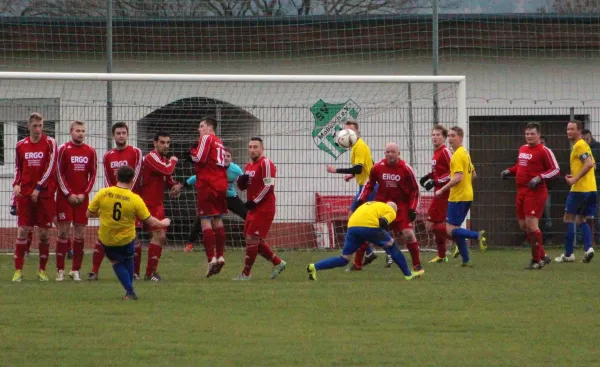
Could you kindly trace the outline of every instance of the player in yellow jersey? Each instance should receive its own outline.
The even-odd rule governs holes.
[[[591,228],[587,220],[593,219],[596,212],[597,189],[595,175],[595,162],[590,147],[582,138],[582,125],[580,121],[570,121],[567,126],[567,135],[569,140],[574,144],[570,156],[570,174],[566,176],[565,180],[571,188],[566,201],[564,220],[567,226],[565,237],[565,252],[555,259],[558,262],[575,262],[574,249],[575,234],[577,225],[582,235],[585,253],[582,262],[589,263],[594,255],[594,250],[592,247],[592,233]]]
[[[360,136],[359,127],[357,122],[349,120],[344,124],[344,129],[349,129],[355,132],[358,138],[352,147],[350,156],[351,168],[336,169],[333,165],[327,165],[327,172],[332,173],[340,173],[345,174],[344,179],[347,182],[355,178],[358,185],[358,191],[353,200],[350,209],[349,216],[358,208],[357,201],[361,191],[368,180],[373,165],[373,161],[370,148]],[[368,265],[377,258],[377,255],[373,252],[368,243],[364,243],[356,252],[354,263],[348,270],[361,270],[364,265]],[[377,191],[377,185],[374,191],[366,200],[373,201]]]
[[[476,178],[476,173],[469,154],[463,145],[464,133],[463,129],[457,126],[455,126],[449,129],[448,140],[450,145],[454,151],[450,163],[450,181],[435,193],[436,197],[441,197],[444,193],[449,191],[448,205],[446,221],[447,234],[453,239],[456,244],[463,261],[461,266],[468,266],[470,262],[466,239],[472,239],[477,240],[482,251],[486,250],[484,231],[478,232],[466,229],[461,227],[470,209],[474,197],[472,184],[472,180]]]
[[[406,280],[410,280],[420,276],[425,272],[422,269],[412,273],[408,266],[407,262],[393,238],[387,230],[389,225],[396,219],[397,205],[393,202],[386,203],[370,201],[360,206],[350,217],[343,250],[341,256],[328,258],[313,264],[307,265],[307,271],[309,275],[309,280],[317,280],[317,270],[323,270],[346,266],[350,258],[364,242],[369,242],[385,249],[404,274]]]
[[[140,196],[131,191],[132,182],[136,172],[130,166],[122,166],[117,172],[117,185],[101,189],[90,203],[86,214],[87,218],[100,218],[100,226],[98,232],[98,241],[104,248],[106,257],[111,261],[114,271],[127,293],[123,299],[134,300],[138,299],[133,289],[133,267],[134,245],[136,234],[135,228],[136,218],[151,227],[166,228],[170,225],[170,219],[159,220],[152,216]]]

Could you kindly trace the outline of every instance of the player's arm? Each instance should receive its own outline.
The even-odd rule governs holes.
[[[576,174],[572,177],[569,184],[572,185],[576,183],[594,167],[594,163],[591,155],[589,151],[584,151],[580,146],[577,151],[579,159],[582,161],[583,165],[582,169]]]
[[[14,171],[15,169],[13,184],[12,183],[13,189],[13,193],[15,197],[20,195],[20,188],[22,172],[21,164],[21,160],[19,150],[19,146],[17,146],[15,150],[16,151],[15,160],[15,164]]]
[[[189,152],[193,162],[198,163],[204,163],[208,160],[209,152],[212,144],[212,140],[211,135],[203,135],[199,140],[198,146],[196,148],[192,148]]]
[[[367,198],[371,195],[378,180],[378,175],[377,171],[378,171],[377,167],[373,167],[373,168],[370,173],[367,182],[363,187],[359,196],[358,200],[358,206],[367,201]]]
[[[48,144],[49,156],[45,171],[44,172],[41,179],[37,183],[35,191],[39,192],[43,188],[47,186],[49,180],[52,176],[56,174],[57,158],[57,150],[56,141],[52,138],[48,138]]]
[[[114,174],[113,171],[110,166],[110,163],[107,158],[109,152],[107,152],[103,157],[104,178],[104,187],[108,187],[112,186],[116,184],[116,182],[112,182],[112,178]]]
[[[132,181],[132,189],[135,188],[138,183],[138,182],[141,172],[142,165],[144,161],[142,151],[138,148],[133,148],[136,153],[135,168],[134,167],[135,172],[134,177]]]
[[[196,175],[194,175],[190,177],[186,180],[186,184],[187,186],[191,186],[195,185],[196,181]]]
[[[247,190],[249,179],[249,175],[244,173],[238,177],[236,183],[238,187],[241,191],[243,191]]]
[[[171,176],[174,172],[178,160],[176,156],[171,156],[168,163],[163,162],[161,158],[157,156],[153,151],[146,156],[144,160],[144,169],[148,168],[149,169],[154,172],[157,172],[164,176]]]
[[[274,166],[270,160],[264,159],[261,164],[261,176],[263,184],[263,188],[256,197],[252,200],[248,200],[245,205],[247,209],[254,209],[266,196],[270,189],[274,186],[275,182],[275,171]]]
[[[133,198],[132,202],[135,208],[137,218],[138,218],[146,225],[151,227],[166,228],[170,225],[170,219],[166,218],[162,220],[159,220],[151,215],[146,205],[139,196]]]
[[[408,202],[408,215],[411,222],[415,220],[417,215],[416,209],[418,205],[419,199],[419,188],[414,171],[411,166],[407,164],[407,174],[405,182],[407,192]]]
[[[501,172],[501,179],[505,180],[506,179],[510,176],[512,176],[516,175],[518,166],[518,162],[511,166]]]
[[[464,176],[463,172],[465,172],[469,163],[466,159],[461,159],[456,153],[452,158],[450,166],[450,170],[453,176],[448,183],[441,188],[437,193],[441,194],[448,191],[453,187],[459,184],[463,180]]]
[[[94,186],[96,180],[97,174],[97,154],[95,150],[96,149],[91,148],[91,152],[90,157],[91,164],[89,165],[88,180],[87,186],[85,188],[84,192],[87,196],[91,192]]]
[[[545,170],[538,176],[540,179],[549,180],[554,178],[558,176],[560,172],[559,166],[553,152],[549,148],[543,147],[544,155],[544,166]]]
[[[379,218],[378,220],[380,228],[385,229],[383,230],[388,230],[389,224],[393,222],[396,218],[396,214],[391,208],[387,209],[387,207],[385,210]]]
[[[67,165],[64,158],[64,155],[66,151],[66,147],[63,143],[60,147],[58,151],[57,166],[56,170],[59,186],[63,194],[68,197],[73,194],[72,189],[68,186],[66,167]]]
[[[349,174],[354,175],[354,176],[359,174],[362,173],[363,168],[363,164],[356,164],[348,168],[336,168],[331,165],[327,165],[327,172],[332,173]]]
[[[95,196],[91,202],[89,204],[86,213],[86,217],[89,218],[98,218],[99,216],[100,202],[101,204],[102,197],[104,197],[105,189],[101,189]]]
[[[443,154],[444,158],[443,167],[445,168],[445,172],[438,177],[434,179],[434,182],[435,186],[442,186],[449,182],[451,178],[450,171],[450,164],[452,155],[450,151],[446,148],[447,149],[443,149]]]

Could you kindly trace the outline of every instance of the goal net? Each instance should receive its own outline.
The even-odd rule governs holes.
[[[129,144],[141,148],[145,154],[153,150],[153,135],[160,130],[171,134],[171,151],[180,159],[173,178],[183,183],[193,174],[193,164],[185,159],[189,148],[198,141],[198,125],[201,117],[212,116],[218,120],[217,134],[232,151],[233,161],[243,168],[248,161],[247,145],[250,137],[259,136],[264,140],[266,154],[277,166],[277,214],[267,240],[275,248],[295,250],[334,249],[342,247],[350,203],[358,189],[356,181],[344,182],[343,175],[326,173],[326,165],[331,164],[338,168],[350,166],[349,152],[333,143],[333,135],[350,119],[358,121],[362,137],[370,147],[374,162],[381,160],[386,142],[396,142],[400,147],[402,159],[411,164],[419,178],[430,171],[433,149],[429,135],[435,122],[466,127],[465,78],[458,76],[368,76],[123,74],[25,73],[0,73],[0,114],[3,134],[2,167],[0,246],[5,251],[12,250],[16,233],[16,217],[10,215],[11,197],[15,158],[15,143],[27,135],[26,120],[31,112],[38,112],[45,116],[45,133],[56,138],[59,145],[70,140],[69,125],[72,120],[81,120],[87,123],[86,143],[95,148],[100,160],[105,152],[114,146],[109,125],[122,120],[130,126]],[[178,199],[170,199],[165,193],[165,209],[173,224],[168,231],[169,246],[180,249],[186,243],[196,217],[194,188],[186,188]],[[432,192],[422,192],[416,225],[417,235],[422,248],[434,248],[433,238],[425,230],[425,218]],[[233,213],[225,216],[228,248],[243,248],[243,221]],[[98,222],[91,220],[86,235],[87,247],[95,242]],[[100,161],[98,175],[93,194],[102,187],[104,174]],[[237,194],[245,200],[243,191]]]

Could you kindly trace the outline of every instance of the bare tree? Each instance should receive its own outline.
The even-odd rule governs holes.
[[[374,14],[405,14],[425,12],[432,8],[433,0],[311,0],[291,0],[292,4],[297,11],[297,15],[306,15],[310,14],[319,15],[351,15]],[[440,9],[454,9],[458,7],[462,0],[440,0]]]
[[[600,0],[547,0],[545,5],[537,9],[543,13],[572,14],[600,14]]]

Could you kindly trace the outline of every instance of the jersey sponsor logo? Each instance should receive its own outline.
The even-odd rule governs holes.
[[[25,155],[25,159],[29,160],[30,159],[43,159],[44,157],[44,153],[42,152],[26,152]]]
[[[401,180],[401,176],[396,174],[383,173],[385,174],[382,175],[383,180],[391,181],[395,181],[399,182]]]
[[[313,141],[319,149],[336,159],[348,150],[340,146],[335,143],[336,134],[342,129],[345,122],[356,119],[361,109],[355,102],[350,99],[343,103],[329,103],[319,99],[310,109],[314,119],[314,126],[312,132]]]
[[[116,161],[110,162],[110,167],[113,168],[118,168],[129,165],[127,164],[129,163],[125,160],[121,160],[123,161]]]
[[[256,175],[256,171],[246,171],[245,174],[246,174],[250,177],[254,177]]]
[[[526,153],[520,153],[518,157],[520,159],[525,159],[530,160],[533,156],[532,154]]]
[[[71,163],[83,163],[87,164],[88,162],[88,157],[84,156],[72,156],[71,159]]]

